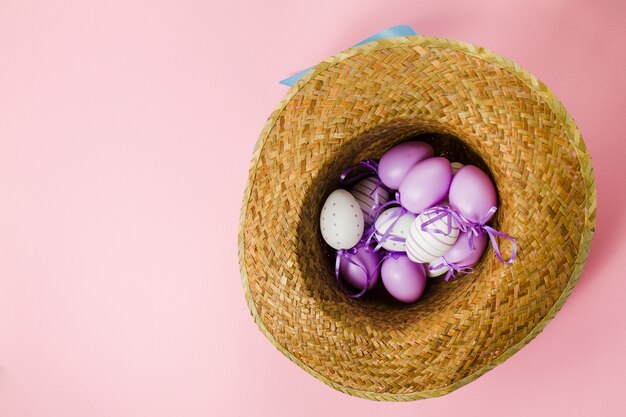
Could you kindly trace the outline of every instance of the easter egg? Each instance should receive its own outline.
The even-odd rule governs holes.
[[[391,238],[387,238],[382,242],[381,247],[390,251],[397,251],[402,252],[406,251],[406,238],[410,227],[416,216],[410,212],[406,212],[402,215],[398,214],[402,211],[402,207],[392,207],[382,212],[375,221],[376,234],[374,235],[379,242],[388,231]]]
[[[381,269],[381,278],[385,288],[393,297],[399,301],[406,303],[415,302],[423,294],[426,283],[426,276],[424,266],[420,264],[412,262],[406,255],[401,255],[396,258],[392,257],[388,257],[383,261]]]
[[[367,289],[370,289],[375,285],[378,279],[380,270],[379,265],[379,255],[375,252],[368,252],[365,246],[357,249],[356,253],[345,252],[342,256],[340,267],[340,276],[344,279],[352,286],[362,291],[366,284],[368,276],[371,278]]]
[[[488,236],[485,234],[480,234],[474,237],[473,241],[474,249],[469,246],[469,234],[465,232],[461,232],[457,240],[450,250],[439,258],[430,262],[427,271],[428,276],[431,277],[442,275],[448,271],[448,267],[442,264],[444,259],[449,263],[453,263],[460,267],[470,267],[476,264],[482,256],[488,243]]]
[[[381,158],[378,167],[378,174],[383,183],[388,187],[395,190],[399,188],[400,184],[410,169],[419,162],[433,156],[434,152],[433,148],[429,145],[423,142],[415,141],[411,141],[398,144],[387,151]]]
[[[375,208],[388,202],[390,197],[388,190],[381,186],[378,186],[376,177],[372,176],[363,179],[357,182],[350,191],[357,201],[363,214],[364,220],[366,225],[370,225],[371,217]]]
[[[422,230],[422,224],[439,216],[437,212],[432,210],[428,210],[418,215],[409,228],[409,234],[406,241],[406,249],[408,257],[414,262],[423,263],[428,263],[434,260],[448,252],[458,239],[459,233],[459,225],[453,217],[448,215],[436,220],[427,226],[427,230]],[[440,230],[445,233],[434,233],[433,230]],[[450,230],[448,234],[448,227]]]
[[[464,166],[462,163],[458,162],[452,162],[451,165],[453,176]]]
[[[348,249],[354,247],[362,237],[364,229],[364,218],[360,207],[354,196],[344,189],[337,189],[330,194],[323,205],[320,217],[320,227],[323,238],[328,245],[335,249]]]
[[[484,219],[483,218],[492,207],[496,207],[497,203],[496,189],[490,178],[483,171],[476,167],[471,165],[466,165],[458,171],[454,177],[450,186],[449,197],[450,205],[457,210],[467,219],[473,222],[488,221],[491,217]]]
[[[408,210],[417,214],[435,205],[440,202],[447,196],[452,178],[452,169],[450,163],[446,158],[438,157],[433,157],[418,163],[413,167],[409,171],[399,187],[401,205]]]
[[[443,256],[449,263],[453,263],[462,266],[472,266],[480,259],[487,245],[489,239],[487,234],[481,234],[474,236],[473,243],[473,250],[469,243],[469,233],[461,232],[456,242]]]

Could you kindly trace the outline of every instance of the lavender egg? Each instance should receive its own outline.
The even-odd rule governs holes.
[[[388,190],[381,186],[377,186],[377,181],[376,177],[372,176],[363,179],[357,182],[350,191],[357,201],[362,211],[365,224],[368,225],[371,223],[371,216],[375,208],[388,202],[390,197]]]
[[[381,157],[378,168],[378,174],[383,183],[388,187],[392,189],[397,190],[408,172],[414,165],[421,161],[431,157],[435,154],[431,146],[423,142],[415,141],[411,141],[398,144],[390,149]]]
[[[491,208],[497,206],[497,202],[496,189],[490,178],[483,171],[476,167],[471,165],[466,165],[458,171],[454,177],[450,186],[449,197],[450,205],[461,213],[464,217],[472,222],[489,221],[492,215],[485,219],[483,218]]]
[[[420,264],[412,262],[406,255],[401,255],[396,259],[390,256],[382,262],[381,275],[383,283],[387,291],[397,300],[406,303],[411,303],[417,301],[423,293],[426,283],[426,276],[424,266]]]
[[[444,274],[448,271],[448,267],[442,264],[443,260],[457,265],[460,267],[470,267],[476,264],[482,256],[488,243],[488,237],[485,233],[475,236],[473,241],[474,249],[469,246],[469,234],[465,232],[461,232],[457,240],[450,250],[440,257],[430,262],[426,272],[429,277],[438,276]],[[438,268],[434,268],[440,265],[443,265]]]
[[[462,232],[453,246],[443,256],[448,262],[457,264],[460,266],[472,266],[480,259],[487,245],[488,239],[487,234],[480,234],[474,237],[473,241],[474,249],[471,248],[469,242],[469,234],[465,232]]]
[[[369,290],[375,285],[378,280],[380,274],[379,261],[379,255],[375,252],[367,252],[365,245],[357,250],[355,254],[346,251],[342,256],[340,267],[340,274],[352,287],[362,290],[366,285],[368,275],[370,280],[368,287]]]
[[[442,201],[447,195],[452,179],[452,169],[450,163],[446,158],[440,157],[433,157],[420,162],[410,169],[399,188],[400,196],[400,202],[402,206],[413,213],[418,214]]]

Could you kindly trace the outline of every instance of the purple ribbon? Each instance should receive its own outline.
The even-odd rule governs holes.
[[[346,253],[356,254],[358,248],[363,247],[364,243],[362,240],[355,248],[347,250],[338,250],[337,253],[335,265],[335,277],[337,283],[344,294],[350,298],[354,299],[359,298],[365,294],[368,290],[372,279],[378,272],[385,260],[390,258],[397,259],[405,254],[404,252],[388,251],[385,250],[381,251],[382,256],[371,274],[368,274],[364,267],[358,264],[350,258],[345,258],[345,260],[358,267],[366,274],[366,282],[364,288],[356,293],[350,293],[341,282],[340,271],[341,260]]]
[[[382,185],[381,181],[378,177],[378,164],[376,160],[372,159],[368,159],[360,162],[345,169],[340,176],[340,183],[347,186],[353,184],[362,179],[367,177],[372,176],[372,173],[375,175],[377,180],[377,187]],[[348,178],[348,174],[352,171],[359,168],[364,168],[372,172],[373,173],[365,172],[363,172],[349,179]]]
[[[428,215],[435,214],[430,219],[421,224],[422,231],[449,236],[452,231],[453,221],[457,223],[461,231],[465,231],[465,227],[461,218],[457,212],[448,206],[440,205],[442,206],[436,206],[426,210],[422,214]],[[438,228],[429,228],[427,227],[442,219],[447,218],[447,222],[445,222],[447,226],[447,231],[445,232]]]
[[[512,237],[506,234],[496,230],[485,224],[492,216],[496,211],[498,207],[491,207],[485,215],[477,222],[473,222],[465,218],[459,214],[462,219],[469,234],[468,242],[471,249],[475,250],[474,239],[481,234],[487,233],[495,253],[499,261],[504,264],[509,265],[513,263],[516,257],[517,247],[516,240]],[[512,245],[511,257],[505,261],[502,256],[496,237],[497,236],[509,240]]]
[[[371,277],[363,266],[360,265],[350,258],[345,257],[346,253],[356,254],[356,247],[349,250],[338,250],[336,255],[335,268],[335,275],[336,281],[342,291],[349,297],[355,299],[360,297],[365,294],[370,284]],[[340,267],[342,258],[343,259],[363,270],[366,276],[366,281],[365,285],[358,293],[354,294],[349,292],[342,283],[340,277]]]
[[[372,214],[375,208],[380,205],[378,189],[382,188],[389,191],[384,185],[378,175],[378,162],[372,158],[367,160],[361,161],[357,164],[351,166],[344,170],[340,176],[340,184],[344,186],[349,186],[365,178],[374,177],[376,182],[374,188],[369,194],[374,200],[374,205],[369,213],[369,219],[371,224],[373,222],[373,218]],[[350,172],[359,168],[365,168],[367,171],[356,175],[348,179]]]
[[[406,255],[406,253],[405,252],[397,251],[390,251],[384,250],[382,259],[383,261],[389,258],[397,259],[402,256]]]
[[[366,245],[370,246],[363,238],[355,247],[350,249],[337,251],[335,265],[335,277],[337,283],[344,294],[350,298],[354,299],[359,298],[365,294],[369,289],[370,284],[373,277],[379,270],[383,262],[389,255],[388,253],[382,258],[374,269],[370,275],[365,268],[357,263],[352,258],[344,256],[347,254],[355,255],[360,248]],[[340,268],[342,259],[356,266],[362,270],[366,277],[366,282],[363,288],[358,293],[350,293],[341,282],[340,273]]]
[[[469,220],[457,211],[451,207],[442,205],[431,208],[423,212],[427,214],[435,214],[436,215],[422,224],[421,229],[428,232],[449,235],[452,229],[452,221],[454,220],[459,226],[460,231],[469,233],[468,240],[469,247],[473,250],[475,249],[474,239],[478,236],[484,233],[488,235],[497,258],[502,263],[508,265],[512,264],[516,258],[517,246],[516,242],[514,238],[491,227],[485,224],[496,211],[498,207],[491,207],[478,222],[473,222]],[[496,237],[500,237],[509,240],[512,244],[512,252],[510,258],[505,261],[502,256]],[[448,216],[447,227],[447,232],[437,228],[428,228],[431,224]],[[466,267],[461,267],[456,270],[462,269]]]
[[[372,225],[368,233],[367,241],[368,245],[374,237],[377,236],[378,243],[373,250],[374,251],[380,250],[383,244],[388,240],[399,242],[403,242],[406,240],[391,234],[392,230],[395,225],[404,214],[408,213],[408,210],[401,206],[399,199],[399,192],[396,192],[396,198],[378,207],[374,212],[373,220],[371,223]],[[400,209],[390,216],[391,223],[384,232],[379,231],[376,227],[375,223],[383,210],[394,205]]]
[[[461,275],[465,275],[469,274],[473,272],[473,268],[470,266],[459,266],[458,264],[449,262],[444,258],[442,256],[442,262],[434,266],[429,266],[428,268],[431,272],[444,266],[449,267],[445,277],[445,281],[449,281],[452,277],[457,278]]]

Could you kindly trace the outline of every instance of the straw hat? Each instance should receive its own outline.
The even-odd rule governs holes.
[[[411,400],[443,395],[469,383],[511,356],[538,334],[562,306],[575,285],[587,257],[594,229],[596,193],[589,154],[574,121],[548,87],[517,65],[483,48],[452,40],[419,36],[382,40],[349,49],[319,64],[293,87],[271,115],[256,146],[242,208],[239,241],[239,257],[245,297],[253,317],[263,334],[288,358],[321,381],[344,393],[376,400]],[[413,137],[429,141],[439,153],[461,162],[477,164],[488,170],[497,184],[500,205],[494,221],[495,227],[518,239],[518,259],[509,267],[498,262],[492,251],[487,252],[473,274],[448,282],[431,278],[423,298],[411,305],[400,305],[375,292],[355,301],[345,296],[334,282],[332,259],[321,239],[318,223],[321,207],[328,194],[338,186],[338,177],[346,167],[366,158],[378,158],[394,144]]]

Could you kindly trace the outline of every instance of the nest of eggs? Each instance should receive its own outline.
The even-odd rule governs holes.
[[[492,181],[486,173],[475,165],[466,165],[457,161],[451,164],[447,158],[435,154],[432,146],[420,137],[450,149],[450,143],[462,143],[454,137],[429,133],[395,146],[383,155],[379,163],[372,159],[347,168],[340,177],[341,187],[328,196],[321,210],[320,226],[322,238],[335,251],[335,279],[350,298],[358,298],[377,286],[380,276],[385,288],[396,300],[407,303],[416,302],[424,292],[427,277],[445,276],[445,280],[472,273],[472,268],[481,258],[490,239],[499,261],[509,264],[515,260],[516,244],[513,238],[492,228],[487,224],[497,209],[497,194]],[[496,236],[512,242],[510,259],[504,260]],[[466,160],[471,150],[455,153]]]
[[[239,251],[243,285],[248,306],[259,328],[276,347],[298,365],[333,388],[349,394],[377,400],[412,400],[446,394],[473,380],[512,355],[539,333],[564,303],[581,272],[588,253],[595,222],[595,186],[588,152],[572,119],[551,92],[539,80],[506,59],[478,47],[454,41],[418,36],[377,41],[350,49],[318,65],[290,90],[268,121],[256,146],[242,210]],[[480,167],[494,180],[498,193],[498,211],[489,224],[515,237],[519,248],[515,263],[505,266],[488,250],[470,275],[453,281],[429,280],[427,290],[417,303],[403,305],[375,288],[357,301],[347,297],[336,284],[333,261],[320,233],[319,220],[324,199],[336,188],[343,169],[365,159],[379,159],[391,146],[412,139],[428,142],[441,157]]]

